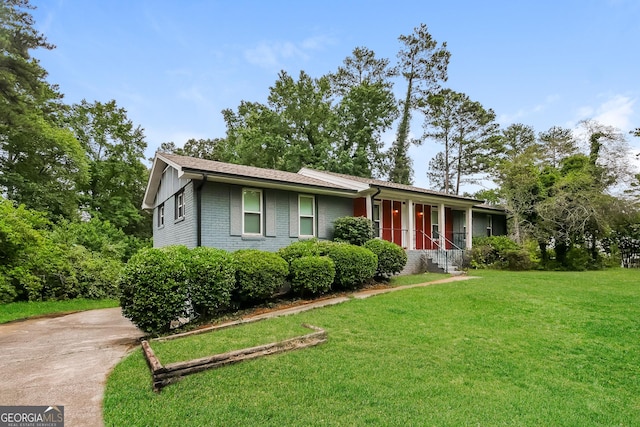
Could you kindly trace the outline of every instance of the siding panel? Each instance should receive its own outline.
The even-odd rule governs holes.
[[[242,235],[242,191],[240,187],[236,186],[230,186],[229,192],[230,208],[229,213],[230,235],[234,236],[238,236]]]
[[[269,237],[276,237],[276,196],[272,190],[266,190],[265,193],[265,235]]]

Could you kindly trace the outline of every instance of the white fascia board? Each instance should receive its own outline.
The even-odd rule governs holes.
[[[305,176],[321,180],[333,184],[343,186],[350,189],[355,190],[359,192],[369,189],[370,185],[368,184],[342,177],[340,177],[330,174],[324,173],[320,171],[309,169],[303,167],[298,173]]]
[[[290,183],[284,183],[275,182],[258,178],[244,177],[236,177],[222,176],[215,173],[208,172],[197,173],[190,171],[185,171],[179,176],[184,179],[201,180],[206,176],[208,182],[215,182],[231,184],[243,186],[249,186],[261,188],[275,189],[287,191],[291,191],[306,194],[338,196],[350,198],[355,198],[359,195],[353,190],[345,189],[344,190],[302,185]]]
[[[162,161],[157,154],[154,158],[150,172],[148,182],[146,187],[142,205],[142,209],[154,209],[154,202],[156,194],[164,169],[166,166],[166,160],[162,159]]]
[[[447,207],[456,208],[461,208],[465,209],[478,204],[476,200],[468,200],[452,197],[448,197],[445,195],[440,196],[436,194],[431,194],[416,192],[410,192],[398,189],[393,189],[383,188],[380,194],[376,196],[376,199],[406,200],[411,199],[415,203],[435,205],[443,204]]]
[[[164,171],[167,166],[172,167],[178,170],[179,176],[184,174],[181,167],[177,164],[164,157],[160,154],[156,154],[153,161],[149,176],[148,182],[143,199],[142,209],[151,209],[155,208],[154,203],[155,197]]]

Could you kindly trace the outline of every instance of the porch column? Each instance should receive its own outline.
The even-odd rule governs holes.
[[[439,239],[440,249],[446,249],[446,231],[445,224],[446,226],[445,211],[445,207],[443,203],[440,203],[438,206],[439,211],[438,216],[438,223]]]
[[[414,227],[415,229],[414,212],[414,204],[411,200],[407,200],[407,213],[408,217],[407,224],[408,231],[407,229],[406,237],[408,240],[405,245],[409,250],[415,250],[415,240],[414,236],[415,232]]]
[[[366,201],[366,216],[367,218],[372,220],[373,222],[373,202],[372,195],[370,194],[368,195],[367,195],[365,199]]]
[[[472,247],[473,229],[473,216],[472,207],[468,207],[466,213],[466,235],[465,237],[466,249],[471,249]]]

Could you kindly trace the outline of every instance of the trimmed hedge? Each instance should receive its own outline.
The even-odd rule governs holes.
[[[308,256],[320,256],[320,250],[319,241],[316,239],[310,239],[308,240],[302,240],[294,242],[287,246],[279,249],[276,253],[281,257],[291,266],[292,261],[298,258]]]
[[[387,278],[402,271],[407,262],[407,255],[404,249],[392,242],[380,239],[372,239],[365,243],[364,247],[372,251],[378,258],[378,264],[376,273],[376,277]]]
[[[290,267],[291,283],[292,291],[302,295],[307,294],[317,295],[329,291],[334,280],[336,271],[335,264],[332,259],[326,256],[303,256],[292,260]]]
[[[238,296],[241,301],[246,302],[254,302],[264,300],[270,298],[280,289],[285,285],[289,270],[287,262],[277,254],[253,249],[243,249],[233,253],[236,266],[236,281]]]
[[[198,247],[190,251],[190,256],[187,263],[187,269],[188,287],[193,308],[199,315],[208,316],[225,311],[230,307],[232,294],[236,284],[235,277],[236,271],[233,256],[224,250],[205,247]]]
[[[334,281],[335,288],[352,289],[359,287],[372,279],[375,275],[377,269],[378,261],[377,256],[371,251],[363,247],[342,243],[335,243],[331,244],[324,244],[321,249],[323,255],[327,255],[334,261],[335,265],[336,273]]]
[[[339,218],[334,221],[334,240],[337,242],[345,242],[354,245],[361,246],[374,237],[374,228],[371,220],[365,217],[352,217],[348,216]]]
[[[161,249],[149,248],[141,250],[131,258],[124,268],[119,282],[120,296],[120,303],[123,314],[142,330],[148,333],[155,333],[168,332],[171,322],[185,315],[187,296],[187,278],[185,262],[189,254],[189,250],[185,247],[169,247]]]

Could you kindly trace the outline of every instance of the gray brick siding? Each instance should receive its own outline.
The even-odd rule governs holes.
[[[241,206],[242,186],[207,181],[202,189],[202,210],[201,231],[202,245],[232,251],[248,248],[264,250],[273,252],[297,240],[298,209],[297,207],[298,193],[281,190],[263,189],[263,236],[242,236],[242,210]],[[190,182],[185,188],[186,211],[184,221],[174,222],[174,196],[165,202],[165,227],[157,228],[157,207],[154,211],[154,247],[178,244],[195,247],[197,243],[197,220],[195,188],[199,183]],[[316,195],[316,219],[317,235],[324,240],[333,237],[333,221],[339,217],[353,214],[353,200],[346,198]]]
[[[153,241],[154,247],[160,247],[172,245],[184,245],[191,248],[196,246],[196,223],[197,219],[194,195],[193,182],[189,182],[184,187],[184,195],[185,211],[184,218],[180,220],[175,220],[175,193],[164,202],[164,227],[158,227],[158,206],[154,210]]]

